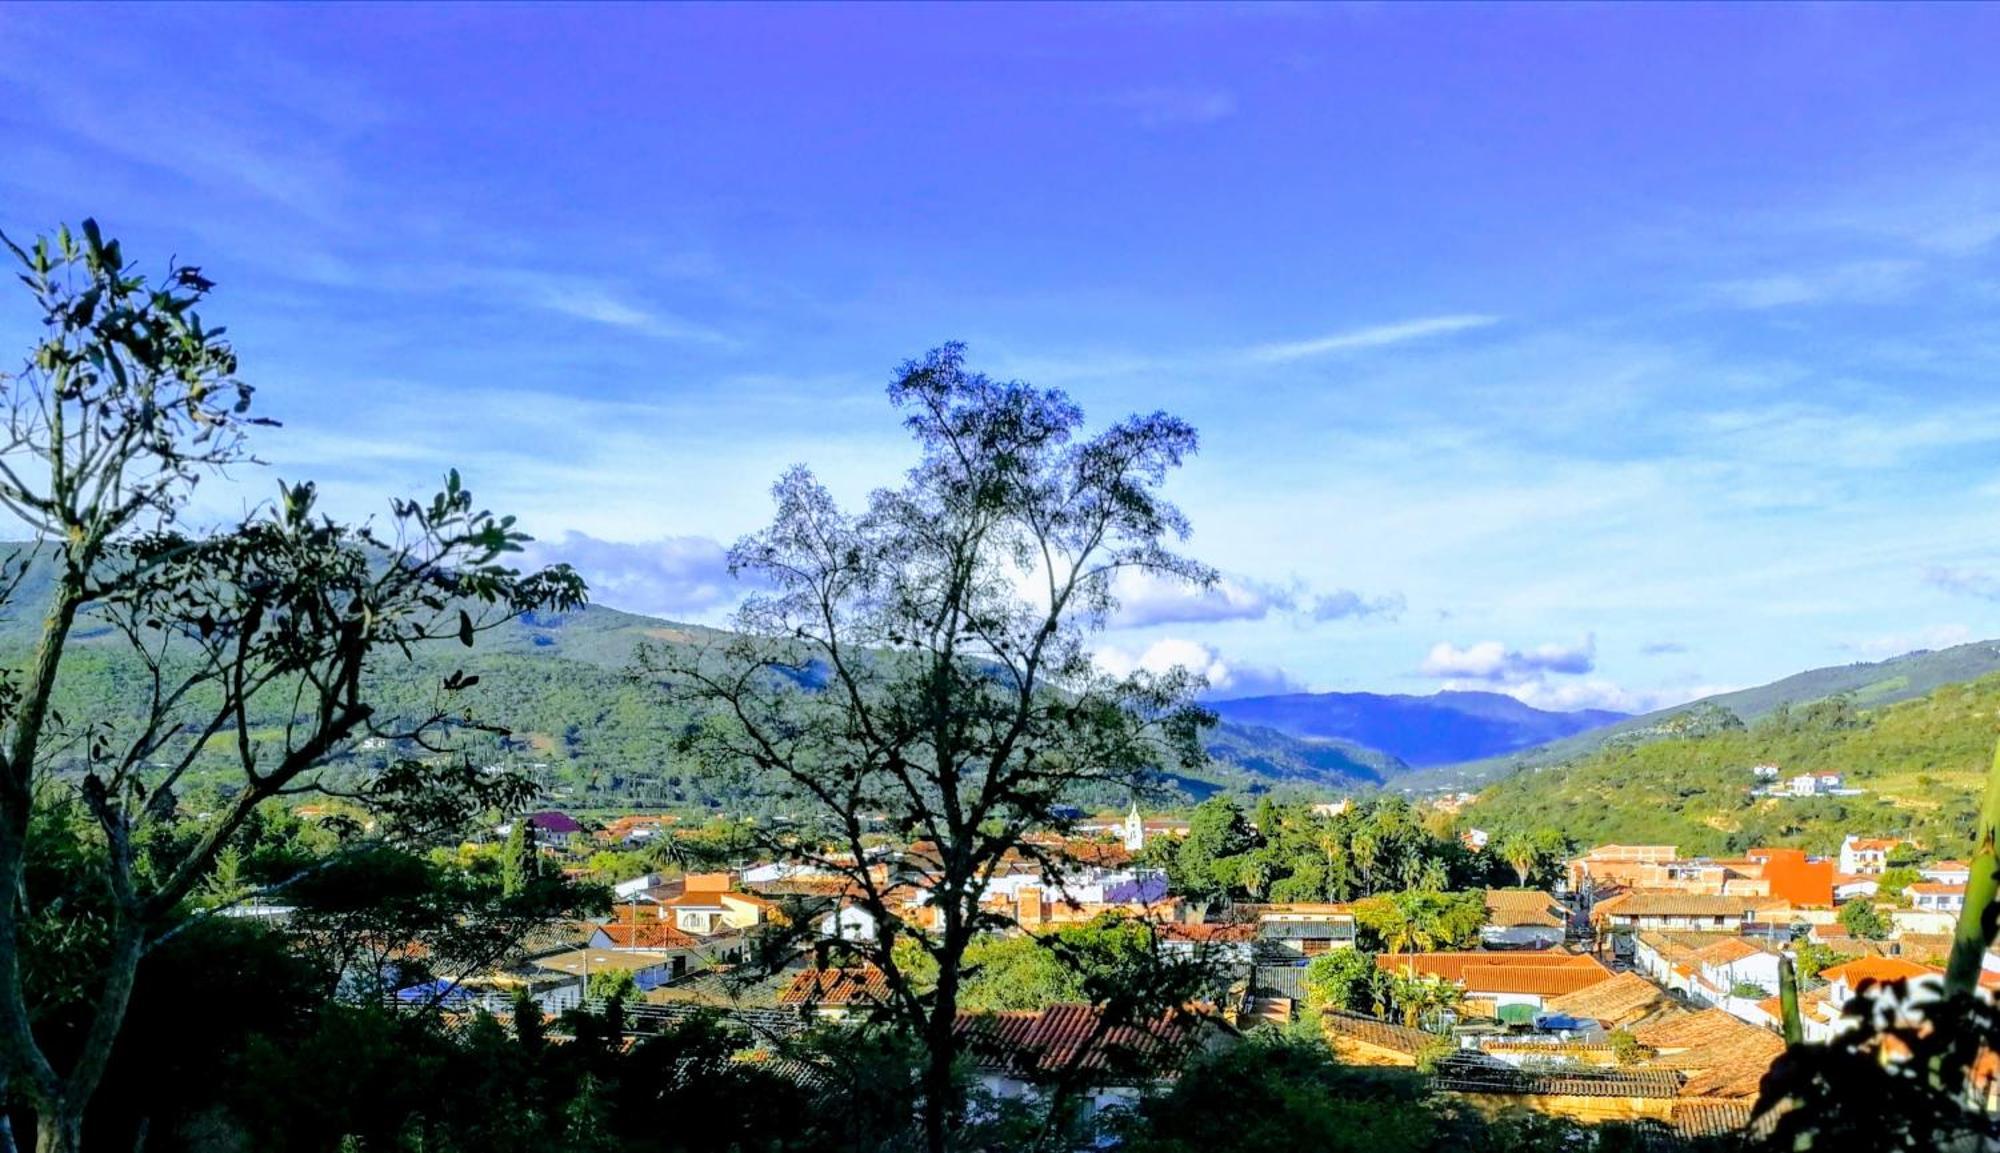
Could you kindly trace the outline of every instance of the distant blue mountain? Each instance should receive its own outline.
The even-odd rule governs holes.
[[[1625,714],[1603,710],[1556,712],[1536,709],[1504,694],[1449,690],[1428,696],[1357,693],[1291,694],[1206,702],[1227,722],[1270,729],[1296,738],[1347,741],[1388,754],[1414,767],[1452,764],[1512,753],[1627,719]]]

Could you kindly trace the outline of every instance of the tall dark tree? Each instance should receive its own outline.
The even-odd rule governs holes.
[[[372,735],[441,745],[465,708],[452,698],[477,678],[446,677],[430,715],[392,723],[369,700],[366,674],[432,639],[463,641],[524,610],[579,603],[583,586],[566,568],[525,576],[502,563],[526,541],[510,519],[478,510],[454,473],[432,501],[395,501],[386,527],[343,525],[315,512],[313,485],[285,486],[277,504],[219,531],[185,532],[177,521],[198,482],[248,459],[251,392],[221,331],[205,326],[196,309],[212,286],[196,268],[174,265],[152,283],[90,221],[12,251],[41,316],[42,334],[21,372],[0,377],[0,505],[40,543],[8,561],[0,597],[43,620],[31,660],[0,679],[0,1061],[38,1113],[37,1148],[52,1153],[80,1147],[83,1118],[122,1029],[139,962],[186,915],[185,904],[259,808],[278,797],[333,787],[378,810],[377,836],[393,837],[453,823],[512,790],[451,757],[397,764],[373,778],[342,780],[327,769],[356,742]],[[64,959],[88,1021],[56,1051],[35,1028],[36,932],[77,897],[101,911],[88,959]],[[86,715],[61,715],[50,705],[80,625],[103,631],[143,670],[131,692]],[[74,872],[79,892],[36,892],[25,883],[38,807],[66,794],[88,815],[87,866]],[[197,818],[180,813],[176,792],[194,771],[227,774],[230,786],[215,811]],[[51,573],[43,603],[24,603],[31,565]],[[274,731],[251,721],[269,705],[286,718]]]
[[[903,486],[874,492],[863,511],[847,512],[807,469],[793,469],[776,484],[776,522],[732,550],[733,568],[769,588],[740,611],[737,635],[708,650],[646,650],[640,664],[711,719],[690,737],[690,752],[713,770],[735,773],[790,823],[760,827],[765,849],[843,876],[880,935],[832,945],[883,973],[890,994],[883,1011],[923,1043],[922,1112],[929,1149],[942,1153],[961,1109],[953,1074],[963,957],[976,936],[1011,924],[980,899],[1005,861],[1026,856],[1052,880],[1062,862],[1029,834],[1059,824],[1058,807],[1087,787],[1120,795],[1155,785],[1158,765],[1195,762],[1204,712],[1191,704],[1189,675],[1109,677],[1095,667],[1084,640],[1114,610],[1113,581],[1123,572],[1202,584],[1213,574],[1168,547],[1188,526],[1158,489],[1197,444],[1193,429],[1165,413],[1134,417],[1084,438],[1082,411],[1063,394],[967,372],[961,346],[949,345],[905,366],[889,391],[922,453]],[[880,823],[916,846],[886,879],[866,838]],[[935,984],[915,980],[899,959],[903,941],[927,955]],[[921,896],[929,915],[904,921],[908,903]]]

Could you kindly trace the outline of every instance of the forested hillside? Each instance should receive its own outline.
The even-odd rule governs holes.
[[[1501,692],[1444,691],[1429,695],[1358,693],[1302,693],[1213,701],[1212,706],[1225,720],[1267,728],[1299,739],[1340,740],[1383,752],[1412,766],[1451,764],[1524,750],[1625,719],[1627,714],[1598,710],[1560,712],[1537,709]]]
[[[1784,707],[1796,708],[1840,695],[1865,708],[1921,697],[1941,687],[1958,684],[2000,672],[2000,642],[1980,641],[1940,650],[1921,650],[1876,662],[1861,662],[1809,670],[1763,685],[1709,697],[1619,721],[1511,755],[1439,767],[1419,773],[1408,782],[1419,787],[1456,787],[1483,784],[1522,770],[1568,762],[1611,743],[1636,743],[1704,727],[1706,714],[1720,709],[1748,723]]]
[[[1580,842],[1671,842],[1692,853],[1736,852],[1757,845],[1797,846],[1830,853],[1845,833],[1909,836],[1937,854],[1966,853],[1980,790],[2000,726],[2000,675],[1974,681],[1937,688],[1921,698],[1867,709],[1842,696],[1799,708],[1780,706],[1747,725],[1731,714],[1711,709],[1695,732],[1637,743],[1613,743],[1566,764],[1526,770],[1490,787],[1466,816],[1470,823],[1495,832],[1557,824]],[[1787,775],[1811,771],[1841,771],[1860,797],[1752,797],[1753,765],[1774,763]]]
[[[435,706],[438,682],[457,670],[480,679],[461,699],[476,718],[508,729],[508,735],[470,734],[466,744],[480,760],[530,767],[556,798],[581,808],[637,805],[700,808],[728,805],[734,798],[729,782],[689,770],[675,753],[674,738],[692,718],[628,672],[638,643],[700,644],[720,636],[714,630],[593,606],[575,613],[524,615],[467,649],[447,642],[419,649],[412,665],[397,660],[381,667],[373,694],[388,718],[422,716]],[[1370,787],[1408,770],[1401,760],[1348,742],[1297,738],[1267,729],[1224,724],[1208,736],[1213,762],[1204,770],[1175,780],[1191,800],[1223,789],[1314,794]],[[58,689],[56,709],[67,717],[102,717],[107,710],[136,710],[145,697],[142,670],[109,627],[85,617]],[[35,560],[0,623],[0,664],[21,665],[30,653],[49,584],[45,562]],[[363,770],[389,761],[399,749],[373,748],[353,754],[354,765]],[[259,723],[273,727],[283,724],[282,705],[274,701]],[[1122,795],[1078,798],[1079,803],[1125,804]],[[30,546],[0,544],[0,556],[18,555]]]

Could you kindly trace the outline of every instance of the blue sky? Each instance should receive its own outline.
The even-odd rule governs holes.
[[[910,453],[882,392],[896,364],[950,338],[967,340],[976,367],[1070,390],[1098,420],[1164,406],[1200,427],[1204,449],[1173,487],[1197,528],[1191,549],[1228,575],[1207,598],[1136,587],[1105,661],[1196,664],[1223,690],[1492,687],[1550,707],[1646,707],[1814,667],[2000,634],[2000,68],[2000,10],[1978,7],[814,7],[33,7],[0,7],[0,228],[18,236],[93,214],[134,253],[194,259],[222,284],[208,315],[232,327],[264,411],[286,422],[208,512],[264,497],[278,476],[319,478],[335,509],[357,516],[429,485],[447,464],[594,579],[603,602],[683,618],[720,619],[735,593],[719,571],[723,545],[767,519],[767,486],[788,463],[808,461],[847,499],[894,479]],[[20,298],[0,308],[0,338],[25,348]]]

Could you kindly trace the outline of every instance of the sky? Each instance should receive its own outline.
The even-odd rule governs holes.
[[[1208,593],[1135,583],[1099,650],[1106,667],[1191,665],[1223,696],[1279,691],[1493,689],[1544,707],[1643,710],[1812,668],[2000,635],[2000,38],[2000,9],[1982,6],[934,6],[70,6],[0,5],[0,229],[20,239],[92,215],[142,261],[190,260],[220,284],[204,315],[229,327],[262,412],[284,422],[196,512],[220,518],[269,497],[279,480],[317,479],[333,512],[363,517],[459,468],[484,504],[519,515],[541,558],[575,562],[606,605],[688,620],[723,621],[742,591],[726,575],[726,546],[770,519],[769,486],[788,465],[806,462],[847,502],[898,479],[914,453],[884,393],[900,362],[962,339],[975,369],[1068,391],[1098,424],[1160,408],[1192,421],[1203,447],[1168,489],[1195,525],[1187,549],[1225,574]],[[33,339],[25,296],[0,292],[0,355]]]

